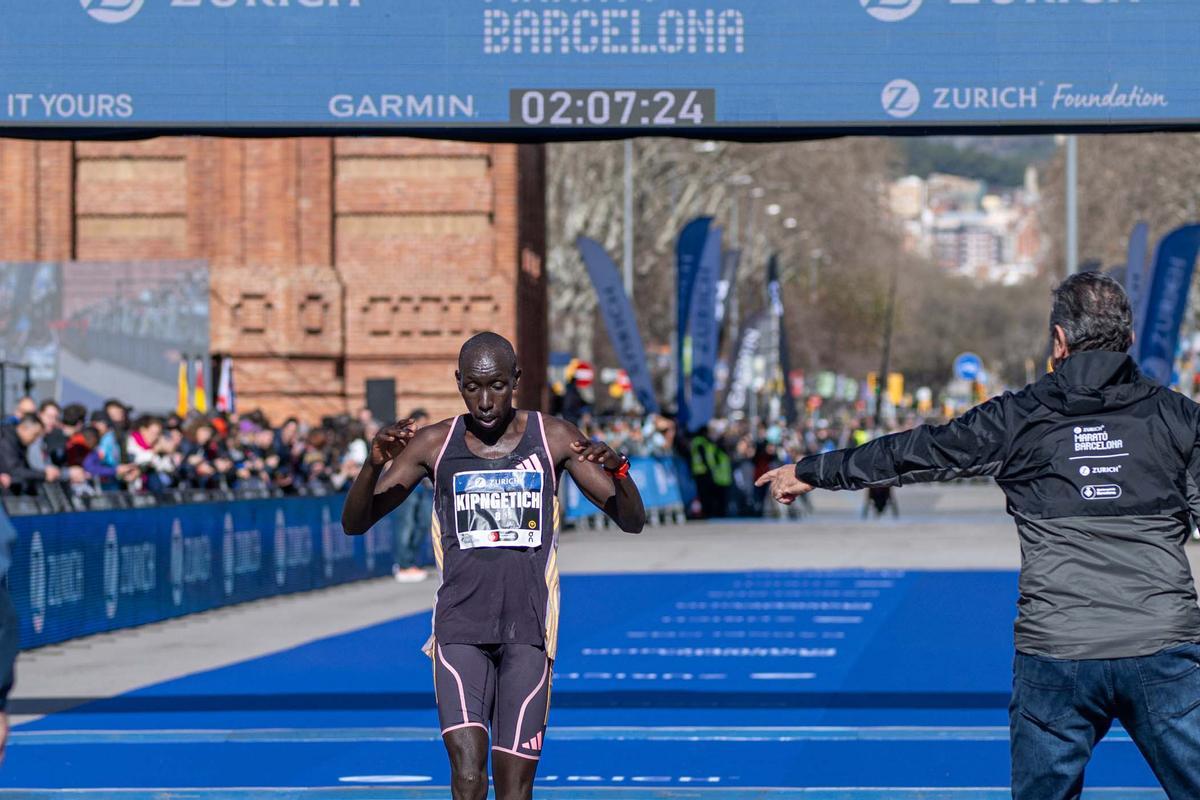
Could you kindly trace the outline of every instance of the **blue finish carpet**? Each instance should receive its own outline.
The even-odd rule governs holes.
[[[563,631],[554,679],[551,725],[537,783],[539,796],[630,798],[744,798],[987,800],[1008,796],[1007,706],[1010,690],[1016,573],[1007,572],[822,571],[565,577]],[[71,709],[15,729],[0,780],[0,798],[41,798],[47,789],[73,789],[88,797],[136,800],[154,797],[447,798],[448,773],[433,706],[430,663],[418,650],[430,630],[427,612]],[[1100,746],[1088,773],[1089,798],[1164,798],[1135,747],[1118,727]]]

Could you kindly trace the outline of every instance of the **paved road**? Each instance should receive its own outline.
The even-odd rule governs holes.
[[[816,514],[801,521],[754,520],[655,527],[636,537],[611,530],[575,530],[563,536],[561,563],[566,573],[691,572],[768,569],[887,568],[954,570],[1018,568],[1019,552],[1013,527],[1003,510],[1003,496],[992,486],[909,487],[897,493],[902,517],[861,520],[861,494],[815,494]],[[147,685],[249,659],[429,608],[437,582],[401,586],[386,578],[305,594],[254,602],[125,631],[103,634],[22,654],[18,667],[18,685],[13,697],[15,710],[22,711],[22,698],[62,698],[61,708],[74,704],[72,698],[109,697]],[[1194,570],[1200,572],[1200,547],[1192,546]],[[29,714],[14,714],[15,723],[29,718]]]

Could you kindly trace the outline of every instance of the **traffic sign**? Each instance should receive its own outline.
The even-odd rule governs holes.
[[[804,372],[799,370],[792,370],[789,374],[790,389],[792,397],[797,399],[804,396],[806,387]]]
[[[581,361],[577,365],[574,374],[574,379],[577,387],[582,388],[587,388],[591,386],[594,380],[594,370],[591,364],[587,362]]]
[[[956,357],[953,367],[955,376],[957,380],[973,381],[977,380],[983,371],[983,362],[979,356],[970,352],[965,352]]]

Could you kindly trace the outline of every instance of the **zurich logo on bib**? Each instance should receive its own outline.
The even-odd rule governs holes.
[[[144,4],[144,0],[80,0],[82,6],[92,18],[103,23],[114,24],[124,22],[130,19],[140,11]]]
[[[861,5],[872,16],[880,21],[895,22],[903,20],[911,16],[921,7],[923,0],[860,0]]]

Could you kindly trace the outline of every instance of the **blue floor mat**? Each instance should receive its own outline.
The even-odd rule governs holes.
[[[1017,574],[1009,572],[836,571],[578,576],[563,579],[563,634],[556,664],[549,743],[539,773],[540,786],[686,786],[698,791],[728,787],[1004,787],[1008,777],[1007,721]],[[16,730],[0,787],[129,788],[320,787],[386,785],[389,776],[436,787],[447,782],[444,751],[437,738],[429,662],[418,650],[429,632],[429,614],[419,614],[57,713]],[[1154,780],[1132,744],[1118,729],[1098,750],[1088,776],[1088,786],[1154,787]]]

